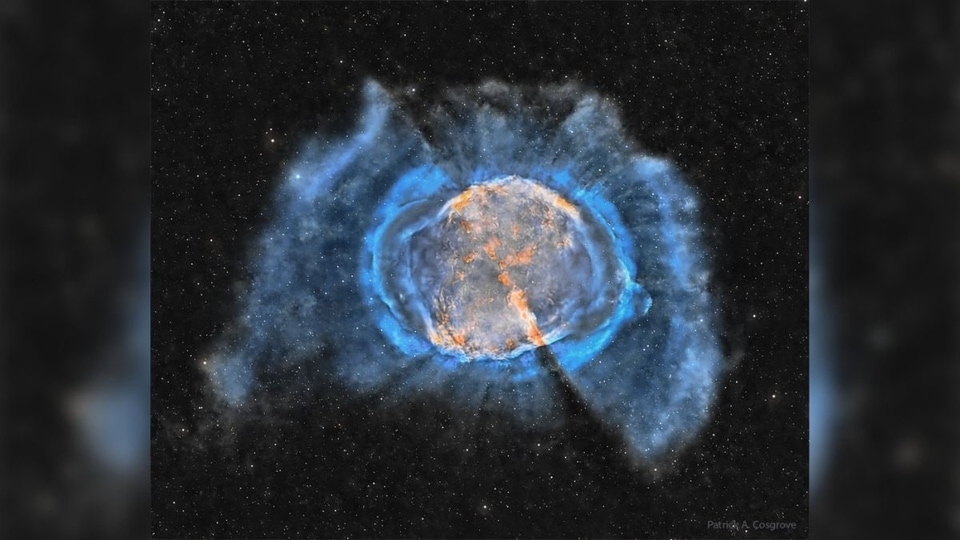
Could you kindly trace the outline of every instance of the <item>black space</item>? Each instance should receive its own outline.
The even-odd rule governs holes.
[[[770,537],[765,531],[731,532],[707,529],[707,521],[795,521],[799,527],[778,536],[807,537],[807,13],[803,3],[482,3],[460,4],[406,3],[169,3],[152,4],[152,457],[153,535],[159,537]],[[247,277],[247,252],[268,215],[271,193],[304,136],[348,129],[366,76],[388,87],[415,85],[426,102],[447,87],[493,79],[528,85],[578,80],[619,104],[627,130],[645,149],[674,159],[703,200],[715,261],[715,294],[721,301],[729,369],[709,425],[664,474],[631,470],[615,436],[574,415],[567,429],[547,434],[528,432],[501,418],[481,418],[474,430],[460,429],[456,414],[443,403],[424,400],[386,409],[376,397],[347,401],[326,389],[304,407],[262,412],[260,420],[229,425],[211,412],[196,359],[236,313],[238,284]]]

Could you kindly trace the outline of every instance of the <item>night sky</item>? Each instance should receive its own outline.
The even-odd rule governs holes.
[[[803,3],[317,3],[154,3],[152,26],[152,484],[154,537],[172,537],[772,537],[763,530],[733,532],[708,528],[708,521],[797,522],[797,528],[774,536],[807,537],[808,208],[807,192],[807,12]],[[357,116],[364,82],[370,77],[387,88],[415,88],[422,104],[440,100],[445,89],[492,80],[531,86],[577,81],[616,103],[628,134],[651,153],[671,159],[699,196],[713,264],[712,292],[720,308],[725,371],[711,416],[698,437],[661,471],[636,466],[624,455],[617,434],[574,407],[561,429],[526,430],[513,419],[480,410],[468,421],[446,401],[424,394],[385,406],[377,394],[358,395],[329,381],[295,403],[268,404],[239,416],[222,415],[211,399],[200,360],[235,317],[250,279],[252,254],[260,231],[272,217],[271,197],[306,138],[318,133],[346,134]]]

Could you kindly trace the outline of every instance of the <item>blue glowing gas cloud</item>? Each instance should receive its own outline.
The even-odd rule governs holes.
[[[384,237],[419,230],[441,205],[469,187],[509,176],[531,179],[565,198],[602,230],[612,272],[623,280],[602,319],[564,335],[549,346],[574,387],[599,418],[620,431],[636,459],[657,459],[688,441],[704,424],[716,390],[721,361],[716,334],[716,310],[706,287],[710,272],[701,239],[696,196],[667,161],[642,154],[625,135],[612,104],[574,84],[523,90],[497,83],[453,91],[425,118],[411,119],[378,84],[366,84],[364,111],[354,134],[342,140],[312,141],[300,154],[277,195],[275,217],[264,232],[253,265],[253,278],[236,325],[203,362],[218,398],[236,408],[266,393],[273,373],[300,369],[332,378],[358,392],[388,392],[403,396],[429,391],[463,407],[500,407],[524,421],[545,422],[558,411],[556,385],[529,350],[506,360],[471,360],[442,353],[404,313],[404,308],[426,317],[423,301],[397,290],[397,282],[415,289],[417,268],[392,250],[406,239]],[[319,370],[303,369],[308,364],[325,366]]]

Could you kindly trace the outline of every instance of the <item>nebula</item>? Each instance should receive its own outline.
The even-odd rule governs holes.
[[[329,377],[358,395],[384,392],[405,400],[426,392],[465,409],[498,408],[524,423],[548,422],[560,408],[556,383],[537,355],[547,350],[571,388],[596,417],[618,433],[636,461],[649,464],[689,443],[707,422],[721,374],[717,308],[708,288],[710,256],[703,240],[698,198],[667,158],[647,155],[622,128],[615,105],[576,83],[533,88],[494,83],[449,90],[441,100],[412,112],[410,93],[391,93],[373,81],[365,85],[363,110],[352,135],[308,140],[278,188],[272,220],[265,228],[250,262],[252,276],[234,323],[201,361],[214,394],[224,407],[235,410],[293,389],[290,385],[316,386]],[[286,386],[273,384],[277,373],[309,373]]]

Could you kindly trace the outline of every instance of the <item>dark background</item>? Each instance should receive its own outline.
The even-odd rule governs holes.
[[[807,524],[807,19],[805,4],[433,3],[373,4],[216,4],[154,3],[152,20],[152,486],[154,535],[162,537],[512,537],[723,537],[731,533],[707,529],[707,520],[797,521],[799,529],[781,536],[805,537]],[[269,216],[271,192],[305,137],[317,132],[346,132],[356,114],[362,81],[371,76],[389,88],[414,86],[427,104],[448,87],[496,79],[521,85],[579,81],[610,98],[622,109],[625,128],[647,151],[673,159],[702,198],[716,270],[714,291],[722,310],[722,334],[730,368],[708,427],[664,474],[631,470],[614,435],[576,417],[556,433],[532,433],[500,417],[463,418],[447,404],[422,397],[392,410],[326,386],[301,407],[278,407],[235,422],[217,417],[205,395],[197,361],[234,316],[252,242]]]

